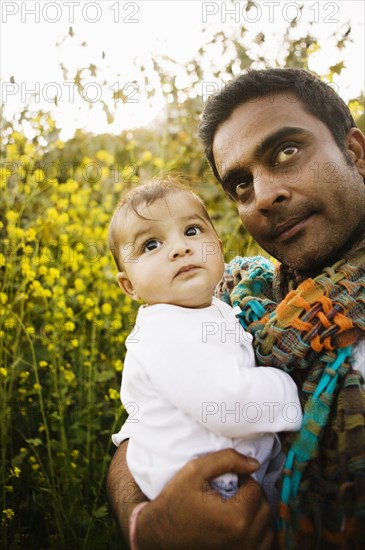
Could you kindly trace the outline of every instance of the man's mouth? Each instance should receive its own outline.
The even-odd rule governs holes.
[[[280,241],[284,241],[289,239],[293,237],[304,227],[309,223],[312,217],[312,213],[305,216],[295,217],[290,218],[283,223],[277,225],[273,233],[274,238]]]

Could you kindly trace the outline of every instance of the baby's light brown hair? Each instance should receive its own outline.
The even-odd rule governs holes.
[[[114,212],[109,226],[108,237],[108,244],[119,272],[123,270],[123,264],[121,256],[120,244],[123,217],[123,213],[131,211],[140,218],[145,219],[140,213],[138,209],[142,206],[149,206],[158,201],[172,194],[182,192],[187,193],[199,202],[204,216],[214,228],[203,201],[191,189],[181,182],[175,177],[170,175],[147,184],[143,184],[132,189],[123,196],[117,206]]]

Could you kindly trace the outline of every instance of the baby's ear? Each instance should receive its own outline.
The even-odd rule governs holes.
[[[117,281],[119,285],[123,292],[135,300],[139,300],[140,299],[135,289],[134,288],[132,283],[125,272],[119,272],[117,275]]]

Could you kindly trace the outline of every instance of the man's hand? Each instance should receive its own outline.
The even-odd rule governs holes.
[[[230,448],[200,457],[191,461],[173,477],[156,499],[148,504],[139,514],[137,525],[137,537],[140,550],[224,550],[228,549],[233,550],[269,550],[273,543],[272,520],[271,512],[260,487],[250,476],[258,467],[258,463],[253,459],[243,456]],[[128,531],[128,518],[135,505],[139,502],[146,499],[135,484],[133,489],[129,470],[126,479],[123,467],[123,481],[129,489],[129,500],[134,502],[125,502],[126,497],[117,492],[122,500],[118,504],[110,494],[111,480],[111,470],[108,476],[109,493],[114,511],[124,507],[123,515],[119,510],[116,514],[125,536]],[[241,476],[242,484],[236,496],[226,501],[210,487],[209,480],[228,472],[235,472]]]
[[[230,448],[192,460],[169,482],[159,496],[141,511],[137,526],[137,533],[140,550],[206,550],[243,550],[269,550],[273,543],[272,518],[269,506],[263,497],[261,487],[248,475],[255,471],[259,465],[256,461],[243,456]],[[209,480],[226,472],[235,472],[245,477],[237,495],[226,501],[210,487]]]

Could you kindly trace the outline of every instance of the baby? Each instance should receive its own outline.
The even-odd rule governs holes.
[[[109,229],[109,244],[119,270],[117,277],[120,287],[128,296],[146,303],[139,308],[135,327],[126,340],[127,351],[122,378],[121,397],[126,409],[134,409],[119,433],[112,436],[116,446],[128,437],[127,463],[132,474],[141,489],[149,499],[154,499],[173,475],[191,459],[199,455],[231,447],[244,454],[255,457],[261,465],[253,477],[271,489],[280,475],[283,462],[277,432],[299,430],[302,418],[296,385],[286,373],[270,367],[256,367],[251,336],[242,329],[236,316],[239,311],[214,297],[213,292],[224,273],[222,245],[201,199],[185,186],[170,180],[140,186],[131,191],[115,210]],[[239,485],[236,473],[228,472],[211,482],[224,499],[234,495]]]

